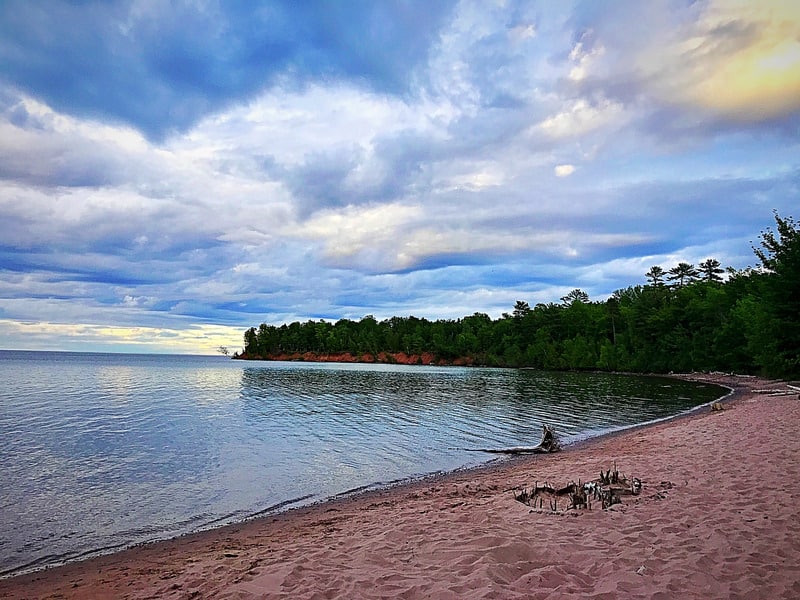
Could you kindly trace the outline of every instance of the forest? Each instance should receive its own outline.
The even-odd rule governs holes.
[[[775,212],[775,227],[761,231],[759,245],[753,249],[758,265],[741,270],[725,269],[712,257],[695,266],[686,262],[667,269],[655,265],[644,275],[646,283],[617,290],[605,301],[592,301],[585,292],[577,288],[556,302],[531,306],[526,301],[517,301],[512,311],[495,320],[480,312],[457,320],[431,320],[409,316],[377,321],[371,314],[357,321],[342,319],[334,323],[311,320],[278,326],[263,324],[245,331],[243,352],[233,354],[236,359],[277,359],[290,355],[322,358],[342,353],[391,363],[398,354],[414,357],[420,363],[423,355],[432,356],[435,363],[562,370],[591,370],[662,373],[670,372],[717,371],[757,374],[787,379],[800,378],[800,230],[792,217],[783,218]]]

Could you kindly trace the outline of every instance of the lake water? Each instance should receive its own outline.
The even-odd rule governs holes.
[[[466,449],[538,444],[543,422],[554,426],[565,443],[629,425],[673,415],[722,396],[723,389],[663,378],[451,367],[248,362],[217,357],[0,351],[0,576],[243,520],[252,516],[320,500],[358,488],[380,485],[415,476],[476,465],[496,457]]]

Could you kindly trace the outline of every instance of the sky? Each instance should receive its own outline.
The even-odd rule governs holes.
[[[312,1],[6,0],[0,3],[0,348],[12,349],[210,354],[221,344],[238,351],[245,329],[264,323],[404,316],[454,320],[480,311],[496,319],[521,300],[531,304],[554,302],[576,287],[598,301],[626,286],[644,284],[648,268],[714,259],[738,269],[757,264],[752,247],[777,214],[800,217],[800,4],[794,0],[612,1],[608,2],[371,0]]]

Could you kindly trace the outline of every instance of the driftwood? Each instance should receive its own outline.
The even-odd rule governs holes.
[[[536,446],[529,446],[505,448],[484,448],[471,450],[481,452],[507,454],[533,454],[558,452],[561,448],[560,443],[553,428],[543,424],[543,428],[542,441]]]

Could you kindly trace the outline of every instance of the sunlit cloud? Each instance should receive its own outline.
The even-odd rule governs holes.
[[[576,168],[574,165],[568,164],[562,164],[554,166],[554,172],[557,177],[566,177],[574,173]]]
[[[688,92],[702,104],[738,118],[758,120],[782,115],[800,109],[800,7],[797,3],[783,0],[766,0],[762,2],[738,1],[712,2],[700,23],[706,34],[696,41],[697,45],[694,51],[702,51],[703,45],[712,43],[717,32],[736,24],[741,31],[743,40],[740,46],[714,59],[694,90]]]
[[[645,90],[664,101],[705,109],[712,115],[748,122],[758,122],[788,115],[800,109],[800,5],[782,0],[766,0],[762,2],[750,2],[746,0],[713,0],[695,4],[688,14],[696,18],[688,23],[667,14],[661,16],[666,23],[672,22],[671,27],[653,30],[648,39],[637,40],[638,47],[628,56],[615,55],[617,70],[631,69],[629,76],[641,80]]]
[[[226,346],[231,352],[241,350],[243,329],[236,327],[227,327],[202,324],[190,325],[183,329],[144,327],[127,327],[77,323],[69,324],[50,322],[30,322],[0,319],[0,339],[13,342],[12,346],[19,349],[38,350],[70,349],[74,350],[83,349],[90,351],[110,351],[121,348],[142,353],[163,353],[216,354],[220,346]]]

